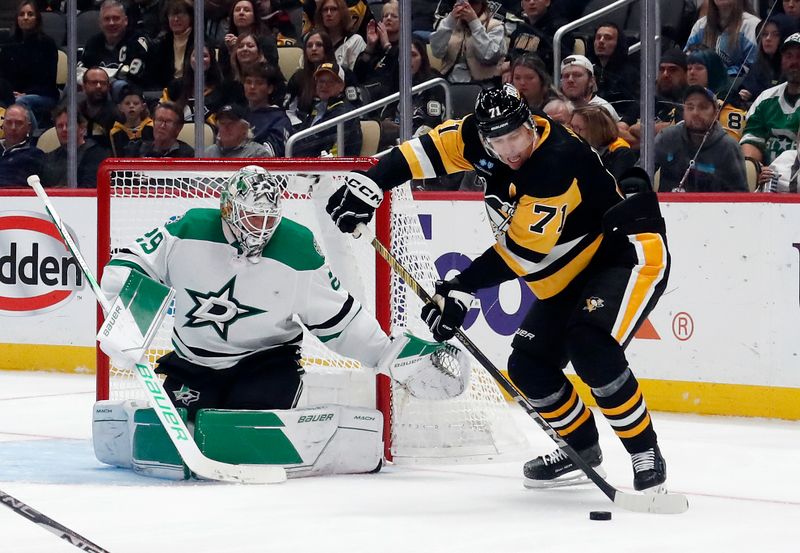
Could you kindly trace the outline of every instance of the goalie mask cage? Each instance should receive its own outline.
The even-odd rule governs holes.
[[[258,164],[274,174],[285,175],[286,189],[283,195],[283,214],[312,229],[323,250],[327,262],[347,290],[374,314],[387,334],[405,327],[420,337],[430,338],[430,333],[419,317],[420,301],[377,255],[366,240],[355,240],[337,230],[324,210],[328,197],[340,185],[339,181],[348,171],[369,168],[375,161],[369,158],[327,158],[254,160],[250,159],[202,160],[111,159],[103,162],[98,175],[98,267],[100,274],[112,252],[133,242],[136,238],[193,207],[219,207],[219,188],[233,172],[245,165]],[[306,372],[300,405],[334,403],[377,407],[384,415],[384,435],[387,459],[396,462],[475,462],[521,452],[528,444],[516,427],[509,406],[491,376],[473,360],[470,388],[458,398],[439,401],[417,400],[387,378],[362,367],[358,362],[338,356],[306,331],[302,348],[302,362]],[[427,250],[411,193],[407,184],[388,193],[373,222],[377,236],[423,286],[431,292],[438,276]],[[132,374],[114,366],[98,348],[97,399],[121,399],[145,397]],[[168,314],[149,351],[151,363],[171,350],[172,317]]]

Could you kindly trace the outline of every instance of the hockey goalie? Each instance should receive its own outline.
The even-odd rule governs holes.
[[[159,359],[155,371],[165,376],[164,388],[187,421],[197,444],[207,457],[235,464],[280,464],[290,476],[371,472],[383,463],[382,413],[374,409],[337,405],[295,408],[304,384],[300,350],[304,326],[330,349],[392,378],[417,398],[433,400],[456,397],[467,389],[470,371],[466,356],[457,346],[424,341],[407,333],[390,339],[374,319],[342,286],[327,265],[310,229],[282,215],[281,199],[285,177],[271,174],[259,166],[246,166],[231,176],[220,193],[220,209],[191,209],[181,217],[151,231],[115,254],[104,270],[101,289],[115,303],[98,335],[100,347],[118,366],[133,367],[147,350],[149,330],[156,326],[174,291],[173,351]],[[145,475],[184,479],[191,476],[150,406],[140,400],[107,400],[94,405],[93,434],[95,453],[100,462],[130,468]]]

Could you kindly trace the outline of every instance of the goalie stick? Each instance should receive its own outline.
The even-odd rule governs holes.
[[[635,494],[621,491],[610,484],[590,466],[583,459],[535,410],[533,406],[471,340],[459,327],[455,335],[465,348],[487,371],[498,383],[558,446],[614,504],[624,509],[635,512],[665,514],[677,514],[685,512],[688,508],[688,501],[685,495],[674,493]],[[433,298],[384,245],[379,241],[370,228],[362,223],[358,225],[354,234],[365,235],[376,251],[404,281],[420,299],[427,303],[433,303]]]
[[[190,470],[200,477],[211,480],[259,484],[284,482],[287,477],[283,467],[267,465],[235,465],[209,459],[201,452],[182,419],[168,397],[161,382],[145,356],[132,371],[142,387],[146,390],[148,398],[171,441]],[[72,253],[104,312],[108,312],[110,304],[88,266],[42,186],[38,176],[33,175],[27,178],[28,183],[45,206],[46,210],[62,237],[68,249]]]
[[[110,553],[109,551],[96,544],[72,530],[66,527],[21,501],[1,490],[0,491],[0,502],[28,520],[52,533],[83,551],[91,553]]]

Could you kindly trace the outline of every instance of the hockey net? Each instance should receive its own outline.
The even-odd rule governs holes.
[[[306,331],[302,348],[302,361],[306,374],[301,405],[332,403],[378,407],[384,414],[387,457],[395,462],[465,462],[486,460],[520,451],[528,445],[516,427],[509,406],[492,378],[474,361],[470,389],[460,397],[442,401],[417,400],[387,378],[362,368],[357,361],[339,356]],[[324,210],[328,197],[338,186],[338,180],[349,170],[369,168],[371,159],[334,158],[307,160],[294,159],[260,160],[256,162],[274,174],[285,175],[284,214],[313,230],[335,275],[352,295],[373,312],[387,333],[406,328],[418,336],[429,338],[428,330],[418,316],[422,302],[383,261],[379,261],[367,240],[357,240],[336,230]],[[254,160],[139,160],[107,160],[101,167],[98,180],[98,267],[103,267],[113,252],[134,241],[137,237],[194,207],[218,207],[220,187],[233,172]],[[429,292],[438,276],[427,250],[411,192],[407,185],[394,190],[377,212],[374,223],[376,235]],[[134,375],[111,364],[98,348],[98,399],[144,398]],[[171,350],[172,318],[168,315],[152,344],[149,355],[151,363]]]

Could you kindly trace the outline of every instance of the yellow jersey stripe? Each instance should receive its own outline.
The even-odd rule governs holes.
[[[601,244],[603,236],[599,235],[596,239],[558,271],[552,275],[542,279],[527,283],[538,299],[547,299],[559,293],[582,271],[586,268]]]
[[[420,179],[427,178],[423,169],[423,165],[419,158],[417,151],[412,145],[414,141],[419,142],[419,139],[412,139],[412,140],[405,142],[399,146],[399,148],[409,166],[411,173],[413,179]],[[430,165],[430,161],[426,159],[427,164]]]
[[[581,426],[591,416],[591,412],[584,406],[583,414],[572,424],[564,429],[558,430],[558,434],[563,437],[567,436]]]
[[[632,438],[638,435],[644,431],[650,424],[651,420],[649,412],[644,419],[638,425],[633,428],[626,431],[615,431],[619,438]]]
[[[641,390],[637,385],[637,389],[631,398],[622,404],[616,407],[610,408],[601,408],[601,412],[606,416],[614,416],[619,415],[631,410],[636,404],[642,396]]]
[[[638,253],[639,262],[632,272],[623,299],[617,319],[611,333],[620,344],[625,342],[645,308],[653,293],[656,285],[662,278],[666,263],[666,249],[660,235],[656,233],[643,233],[628,237]]]
[[[543,418],[552,419],[558,418],[565,413],[574,406],[577,402],[577,391],[573,388],[570,396],[566,403],[559,408],[553,411],[549,412],[541,412],[539,413]]]

